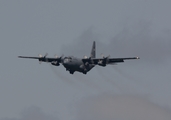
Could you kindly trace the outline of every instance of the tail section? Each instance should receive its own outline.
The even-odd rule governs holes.
[[[96,58],[96,45],[94,40],[93,44],[90,57],[92,58]]]

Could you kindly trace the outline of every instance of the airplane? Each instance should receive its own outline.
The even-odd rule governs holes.
[[[56,56],[53,58],[51,58],[47,57],[48,54],[43,55],[45,56],[39,55],[39,57],[31,57],[23,56],[19,56],[17,57],[21,58],[38,59],[40,63],[43,62],[51,63],[51,64],[55,66],[59,66],[61,62],[61,64],[66,68],[66,71],[69,71],[70,74],[74,74],[75,71],[80,72],[84,74],[87,74],[91,69],[97,65],[105,67],[106,65],[110,64],[114,64],[122,62],[124,62],[124,60],[139,59],[141,58],[137,57],[121,58],[110,58],[110,56],[100,58],[96,58],[96,44],[94,40],[92,47],[90,57],[85,56],[82,58],[77,58],[72,56],[68,56],[64,57],[63,55],[59,57],[57,56]]]

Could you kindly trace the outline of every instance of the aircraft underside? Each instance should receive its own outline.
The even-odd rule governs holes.
[[[88,74],[86,73],[91,70],[94,66],[94,65],[85,66],[84,64],[80,65],[81,64],[77,65],[71,65],[73,64],[65,65],[63,63],[63,65],[66,69],[67,72],[68,70],[70,74],[74,74],[75,71],[80,72],[84,74]]]

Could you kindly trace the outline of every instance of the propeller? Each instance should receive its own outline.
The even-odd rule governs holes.
[[[42,62],[41,59],[44,58],[45,59],[47,57],[48,53],[47,52],[44,56],[40,54],[38,55],[39,57],[39,64],[43,63]],[[46,62],[47,62],[47,61],[46,60]]]
[[[102,53],[101,54],[101,55],[104,59],[104,54]]]
[[[41,58],[43,57],[41,54],[37,55]]]
[[[44,56],[44,59],[48,54],[47,52]]]
[[[101,55],[103,58],[103,62],[106,64],[107,63],[109,58],[110,58],[110,56],[109,54],[106,58],[104,55],[105,54],[101,54]]]
[[[60,57],[60,59],[64,57],[63,53]]]
[[[106,58],[102,52],[101,54],[101,55],[103,59],[107,59],[111,56],[109,54]]]
[[[48,54],[47,52],[44,56],[40,54],[38,56],[41,58],[46,58]]]
[[[55,65],[59,66],[59,62],[60,63],[62,58],[63,58],[64,55],[63,54],[59,57],[55,54],[54,56],[55,58],[61,60],[59,61],[51,61],[53,62],[50,64]]]
[[[101,60],[99,60],[98,64],[101,66],[106,66],[107,62],[108,64],[108,60],[110,56],[109,54],[107,57],[103,56],[105,55],[101,53],[101,55],[103,59]]]
[[[55,54],[54,57],[57,58],[59,57]]]
[[[94,64],[94,61],[90,59],[93,59],[90,57],[85,56],[83,58],[85,59],[89,59],[91,65],[92,64]],[[89,64],[90,63],[86,62],[85,65],[88,66]]]
[[[88,57],[86,56],[84,56],[84,59],[88,59]]]

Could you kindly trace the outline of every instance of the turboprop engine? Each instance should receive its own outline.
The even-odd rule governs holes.
[[[98,60],[98,65],[101,66],[105,67],[106,65],[107,64],[102,61],[104,60],[100,60],[99,62]]]
[[[103,59],[98,61],[98,65],[101,66],[105,67],[108,62],[108,60],[110,56],[110,55],[106,57],[102,56],[103,58]]]
[[[52,61],[51,64],[55,66],[59,66],[60,64],[56,61]]]

